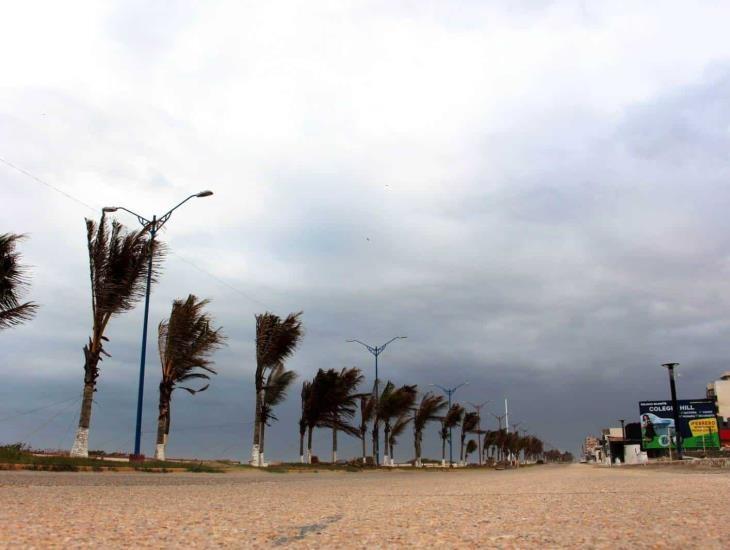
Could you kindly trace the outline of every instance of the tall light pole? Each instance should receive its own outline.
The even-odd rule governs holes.
[[[142,226],[151,233],[149,243],[150,251],[148,260],[142,340],[138,389],[134,453],[132,459],[141,460],[140,450],[141,436],[141,427],[144,389],[144,383],[149,305],[153,258],[152,249],[154,240],[157,233],[168,220],[174,211],[192,198],[201,198],[213,195],[212,191],[206,190],[189,196],[158,218],[155,214],[150,220],[124,207],[103,207],[103,212],[109,213],[122,210],[134,215]]]
[[[470,383],[467,381],[452,388],[446,388],[440,385],[436,384],[430,384],[430,386],[437,387],[441,389],[448,397],[448,409],[451,409],[452,400],[452,396],[454,392],[463,386],[467,385]],[[453,458],[452,435],[452,429],[453,428],[449,427],[449,456],[450,468],[453,464]]]
[[[467,403],[474,408],[477,412],[478,424],[478,443],[479,447],[478,451],[479,457],[479,465],[482,465],[481,431],[481,409],[491,401],[489,400],[479,404],[475,404],[471,402]]]
[[[668,363],[661,365],[666,368],[667,368],[669,377],[674,420],[677,455],[678,460],[683,460],[683,450],[682,437],[679,425],[679,411],[677,399],[675,379],[675,368],[679,366],[679,363]],[[671,450],[671,433],[670,435],[669,447]]]
[[[378,363],[378,358],[388,345],[394,341],[400,339],[406,339],[406,336],[397,336],[379,346],[372,346],[356,339],[350,339],[346,341],[349,343],[358,343],[367,349],[375,358],[375,384],[376,414],[374,422],[374,443],[373,454],[375,455],[376,465],[380,465],[379,458],[379,425],[377,415],[377,407],[379,400],[379,386]]]

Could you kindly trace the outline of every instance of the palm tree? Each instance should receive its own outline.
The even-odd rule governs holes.
[[[162,379],[159,386],[159,405],[158,426],[155,459],[165,460],[166,450],[170,427],[170,413],[172,394],[175,389],[183,389],[193,395],[208,388],[208,383],[197,389],[178,385],[193,379],[210,380],[210,374],[215,374],[210,357],[215,350],[223,345],[224,337],[221,328],[211,329],[211,316],[203,310],[209,304],[209,300],[199,300],[195,295],[189,295],[187,300],[174,300],[169,319],[161,322],[158,328],[158,346],[162,369]]]
[[[397,443],[397,439],[405,430],[408,425],[413,419],[413,414],[410,410],[397,417],[390,431],[390,434],[387,441],[389,448],[389,453],[392,466],[394,463],[394,448]]]
[[[359,436],[360,430],[349,425],[348,421],[354,418],[357,407],[358,395],[355,391],[364,378],[359,368],[343,368],[336,376],[334,387],[334,394],[331,398],[332,409],[326,413],[320,423],[330,423],[332,430],[332,464],[337,462],[337,432],[341,429],[351,435]]]
[[[473,439],[470,439],[466,445],[465,452],[465,461],[468,461],[468,456],[475,451],[478,450],[479,446],[477,442]]]
[[[442,419],[442,423],[440,432],[440,436],[442,440],[442,466],[446,465],[446,441],[450,439],[450,433],[451,429],[459,424],[464,412],[464,408],[456,402],[449,409],[446,414]]]
[[[464,454],[464,450],[467,434],[476,430],[478,425],[478,414],[475,412],[466,412],[463,417],[461,425],[460,455],[460,461],[464,462],[465,459]]]
[[[98,224],[91,220],[86,220],[88,250],[89,254],[93,325],[92,334],[84,348],[84,385],[79,422],[70,456],[88,457],[88,439],[93,397],[99,372],[98,365],[103,355],[110,356],[103,346],[108,339],[104,333],[111,318],[132,309],[145,294],[145,282],[148,275],[148,261],[152,255],[151,283],[156,281],[164,254],[164,245],[156,239],[150,239],[147,228],[137,231],[127,231],[118,221],[113,221],[110,228],[103,213]]]
[[[20,264],[20,253],[15,250],[16,244],[25,237],[17,234],[0,234],[0,329],[8,328],[22,323],[31,319],[36,313],[38,306],[32,302],[19,303],[22,291],[29,285],[26,268]]]
[[[392,382],[388,381],[380,397],[376,406],[376,414],[375,423],[383,422],[384,426],[384,440],[386,444],[384,459],[384,465],[390,465],[391,462],[388,453],[388,448],[389,434],[391,430],[391,419],[398,417],[410,410],[413,406],[417,395],[416,385],[405,385],[397,389]]]
[[[311,463],[312,457],[312,438],[314,429],[318,427],[333,429],[333,461],[337,461],[337,433],[341,431],[359,438],[360,432],[358,427],[350,425],[348,421],[354,417],[357,406],[357,396],[354,392],[362,379],[361,371],[356,368],[345,368],[338,372],[333,369],[325,370],[319,369],[305,393],[303,390],[302,418],[300,422],[300,435],[303,428],[307,431],[307,454],[304,462]]]
[[[263,405],[265,394],[265,383],[269,371],[289,358],[295,350],[302,336],[301,312],[290,314],[283,320],[278,316],[269,312],[256,315],[256,361],[255,382],[256,396],[252,451],[250,463],[255,466],[263,466],[263,460],[260,454],[260,440],[264,425],[263,414]]]
[[[273,408],[285,399],[288,389],[297,377],[296,371],[286,370],[283,364],[277,364],[274,368],[269,371],[264,389],[264,395],[262,403],[262,422],[260,426],[259,454],[261,463],[265,464],[264,454],[265,450],[265,428],[278,419],[273,413]]]
[[[439,414],[447,405],[443,397],[439,395],[435,395],[428,391],[422,398],[414,414],[414,435],[415,457],[414,465],[418,467],[422,466],[421,459],[423,430],[429,422],[439,419]]]

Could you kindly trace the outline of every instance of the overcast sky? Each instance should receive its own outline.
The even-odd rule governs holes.
[[[0,443],[21,440],[39,447],[71,448],[84,372],[82,348],[91,330],[84,216],[97,217],[103,205],[122,205],[152,217],[190,194],[210,187],[216,195],[191,202],[174,214],[162,235],[172,251],[151,301],[151,327],[168,314],[172,300],[192,293],[212,300],[210,310],[229,336],[229,346],[215,356],[219,373],[207,393],[174,395],[169,455],[247,458],[251,440],[254,315],[267,309],[282,315],[303,309],[306,337],[289,364],[301,377],[267,436],[267,458],[294,459],[298,453],[299,382],[321,368],[361,367],[372,385],[372,356],[346,339],[355,337],[375,344],[403,334],[381,357],[381,377],[402,383],[455,385],[470,380],[456,395],[465,402],[491,400],[491,412],[500,414],[508,396],[511,419],[556,446],[576,450],[583,436],[638,414],[638,400],[669,397],[663,362],[680,361],[679,397],[703,398],[705,384],[726,370],[730,336],[730,75],[729,4],[721,2],[522,2],[478,2],[118,2],[15,2],[5,8],[0,24],[0,232],[28,233],[21,252],[34,271],[29,297],[42,305],[33,323],[0,333]],[[113,320],[92,416],[90,448],[132,450],[142,308]],[[152,329],[146,381],[143,451],[152,455],[160,365]],[[413,456],[410,431],[396,451],[396,459]],[[330,434],[321,433],[314,452],[328,458]],[[433,425],[425,449],[431,457],[440,453]],[[341,456],[355,455],[358,442],[341,442]],[[122,213],[117,219],[133,227],[137,220]]]

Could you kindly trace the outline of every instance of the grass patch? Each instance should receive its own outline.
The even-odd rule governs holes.
[[[200,463],[196,463],[188,466],[186,469],[187,472],[202,473],[223,473],[223,470],[201,462]]]

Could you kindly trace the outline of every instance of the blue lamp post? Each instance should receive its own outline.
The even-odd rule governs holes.
[[[150,251],[148,262],[146,285],[142,341],[138,390],[134,453],[132,458],[136,460],[142,460],[140,452],[142,411],[143,405],[144,384],[149,306],[153,254],[151,253],[154,240],[157,233],[168,220],[174,211],[192,198],[201,198],[213,195],[212,191],[206,190],[189,196],[174,207],[158,218],[155,214],[150,220],[124,207],[103,207],[103,212],[111,213],[119,210],[123,210],[135,216],[141,225],[150,231]]]
[[[365,347],[375,358],[375,383],[376,411],[379,398],[378,357],[385,349],[392,342],[399,339],[406,339],[406,336],[397,336],[388,341],[380,346],[371,346],[359,340],[353,339],[346,340],[349,343],[358,343]],[[379,426],[376,415],[374,426],[374,435],[375,433],[373,454],[375,455],[376,464],[379,465]]]

